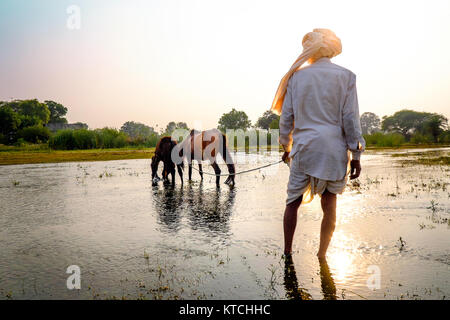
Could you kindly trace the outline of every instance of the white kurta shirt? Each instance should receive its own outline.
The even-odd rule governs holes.
[[[336,181],[342,179],[346,176],[350,150],[353,155],[353,159],[359,160],[360,154],[364,151],[365,143],[361,130],[356,85],[356,78],[355,74],[344,68],[334,64],[327,58],[321,58],[314,63],[296,72],[289,81],[280,119],[280,143],[287,149],[292,148],[290,155],[291,159],[297,152],[301,171],[310,176],[325,180]]]

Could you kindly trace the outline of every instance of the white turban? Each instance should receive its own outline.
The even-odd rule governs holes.
[[[341,41],[335,34],[335,33],[328,29],[314,29],[313,32],[310,32],[305,35],[302,40],[303,50],[302,54],[298,57],[290,69],[282,79],[280,83],[270,110],[279,115],[281,114],[283,103],[287,88],[288,82],[292,75],[301,68],[302,65],[311,58],[317,59],[324,57],[332,58],[341,53],[342,49]]]

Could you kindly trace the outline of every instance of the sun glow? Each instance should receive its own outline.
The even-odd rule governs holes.
[[[0,0],[0,36],[6,49],[0,52],[0,100],[36,98],[41,100],[52,99],[69,107],[69,122],[86,122],[91,127],[113,126],[120,127],[126,120],[136,120],[151,125],[164,125],[170,121],[184,121],[190,126],[200,119],[206,128],[216,127],[219,117],[233,107],[245,111],[253,123],[265,111],[269,109],[280,80],[302,51],[302,36],[316,28],[330,28],[342,40],[343,52],[332,61],[351,70],[356,74],[361,113],[371,111],[381,116],[388,115],[405,107],[444,114],[449,117],[448,109],[450,78],[450,65],[442,53],[450,51],[450,1],[435,0],[432,7],[424,0],[366,2],[354,0],[339,1],[323,0],[320,10],[311,10],[299,20],[298,13],[304,10],[305,2],[294,0],[266,1],[246,1],[230,0],[225,2],[201,0],[183,1],[132,1],[94,1],[80,0],[76,3],[81,9],[81,29],[67,30],[65,2],[43,1],[39,2]]]
[[[333,237],[332,244],[328,256],[328,262],[332,271],[335,281],[341,283],[345,283],[351,276],[355,270],[354,262],[355,258],[352,248],[351,244],[349,244],[353,241],[341,232],[336,232]]]

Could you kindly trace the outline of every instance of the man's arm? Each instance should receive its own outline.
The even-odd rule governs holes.
[[[362,132],[360,124],[359,109],[356,86],[356,76],[352,74],[348,85],[347,95],[343,109],[342,120],[343,118],[343,126],[347,147],[352,152],[351,171],[351,175],[350,179],[354,179],[359,176],[361,169],[359,161],[361,153],[365,150],[365,141],[362,135]]]
[[[283,161],[287,156],[287,155],[291,150],[293,142],[292,135],[293,130],[294,126],[294,116],[292,102],[292,90],[290,81],[289,81],[286,93],[284,99],[282,108],[282,112],[280,118],[279,126],[280,130],[279,143],[283,146],[285,153]]]

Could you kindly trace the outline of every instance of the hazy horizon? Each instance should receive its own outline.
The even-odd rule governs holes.
[[[301,51],[301,40],[304,34],[317,27],[330,28],[342,39],[343,53],[332,61],[351,70],[357,75],[360,113],[372,112],[381,117],[405,108],[421,111],[441,113],[450,119],[450,60],[443,55],[450,50],[450,1],[435,1],[429,6],[426,1],[379,1],[375,3],[356,1],[323,1],[314,6],[305,1],[250,1],[243,3],[239,1],[216,2],[206,1],[95,1],[12,1],[0,1],[0,37],[4,46],[0,53],[0,100],[25,99],[54,100],[68,107],[68,122],[85,122],[93,129],[106,126],[119,128],[126,121],[142,122],[160,131],[169,121],[186,122],[190,128],[201,123],[203,128],[216,127],[220,116],[234,108],[245,111],[253,123],[269,108],[281,78]],[[81,27],[78,31],[67,28],[67,7],[77,5],[81,10]]]

